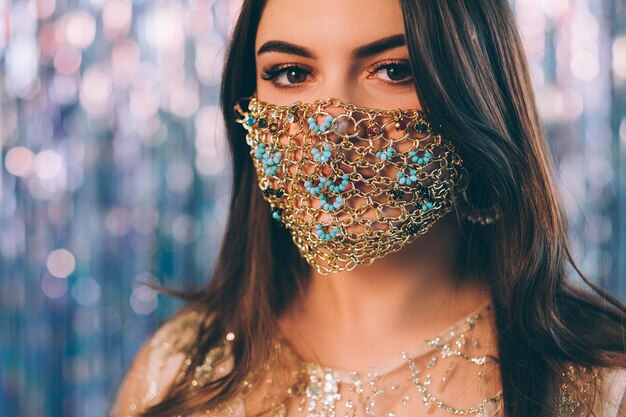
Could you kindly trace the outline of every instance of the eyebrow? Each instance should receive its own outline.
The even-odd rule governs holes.
[[[361,46],[352,51],[352,59],[360,59],[372,56],[393,48],[406,45],[406,40],[404,34],[396,34]],[[309,49],[286,41],[270,40],[262,45],[257,52],[258,55],[269,52],[275,52],[284,53],[301,56],[306,58],[317,59],[317,56]]]

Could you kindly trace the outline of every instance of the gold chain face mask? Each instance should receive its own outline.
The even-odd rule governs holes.
[[[279,106],[260,101],[254,95],[240,100],[234,107],[239,116],[236,120],[247,130],[246,138],[264,198],[271,205],[273,217],[287,228],[304,258],[322,274],[354,269],[358,265],[366,265],[388,254],[399,250],[427,231],[439,219],[452,210],[453,199],[465,186],[465,170],[453,144],[434,131],[424,112],[417,110],[382,110],[355,106],[336,99],[320,99],[310,103],[297,102],[288,106]]]

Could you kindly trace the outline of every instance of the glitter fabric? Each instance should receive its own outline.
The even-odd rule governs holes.
[[[182,413],[179,417],[243,417],[257,415],[264,417],[282,417],[381,416],[385,417],[470,415],[488,417],[504,417],[503,404],[498,386],[499,370],[494,352],[495,340],[487,329],[493,313],[491,305],[487,304],[428,339],[404,350],[394,359],[380,362],[366,372],[336,369],[302,359],[283,335],[279,334],[272,341],[276,355],[266,366],[254,372],[241,384],[235,397],[217,407],[194,413]],[[167,323],[142,350],[121,389],[121,393],[113,409],[112,417],[134,417],[140,410],[161,400],[172,382],[182,380],[187,373],[193,375],[188,389],[195,390],[231,371],[234,364],[230,348],[237,335],[228,332],[221,344],[209,350],[198,365],[193,367],[191,358],[198,353],[192,348],[193,336],[200,327],[199,314],[190,312]],[[560,417],[583,417],[582,402],[591,401],[590,393],[594,380],[601,384],[594,409],[599,417],[621,417],[626,410],[626,369],[617,368],[608,370],[569,365],[559,382],[560,396],[554,415]]]
[[[304,258],[322,274],[352,269],[399,250],[430,229],[434,223],[452,210],[455,197],[465,186],[465,177],[461,159],[452,143],[436,132],[424,112],[417,110],[384,110],[360,107],[334,99],[320,99],[310,103],[298,102],[288,106],[277,106],[258,100],[255,95],[240,100],[235,107],[237,121],[247,130],[246,139],[264,197],[270,204],[273,217],[288,229]]]

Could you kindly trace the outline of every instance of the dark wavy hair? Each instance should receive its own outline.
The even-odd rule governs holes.
[[[483,207],[498,205],[503,217],[494,224],[486,227],[465,222],[459,224],[462,234],[461,271],[488,280],[495,312],[504,402],[506,417],[539,417],[556,415],[560,377],[567,363],[601,367],[626,367],[624,315],[626,306],[585,277],[576,266],[569,249],[564,218],[553,181],[553,165],[539,117],[525,55],[512,12],[507,0],[400,0],[407,43],[418,98],[443,136],[453,139],[471,175],[468,192],[472,204]],[[288,232],[272,221],[269,205],[263,200],[242,128],[233,121],[232,107],[239,98],[251,95],[256,86],[254,43],[259,22],[266,1],[245,0],[229,43],[223,75],[221,97],[232,158],[232,200],[225,234],[209,286],[191,294],[164,288],[166,293],[185,297],[190,305],[217,319],[206,322],[196,338],[197,350],[188,369],[193,370],[210,348],[219,344],[227,330],[238,335],[233,345],[234,371],[203,387],[190,390],[193,371],[171,387],[164,399],[141,414],[145,417],[165,417],[210,408],[229,400],[249,373],[266,363],[273,349],[269,343],[257,343],[273,336],[277,318],[299,291],[306,291],[311,271],[293,243]],[[566,276],[571,269],[582,277],[585,287],[574,286]]]

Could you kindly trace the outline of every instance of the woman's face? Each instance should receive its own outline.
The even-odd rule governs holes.
[[[361,106],[385,109],[400,108],[421,108],[415,90],[409,64],[409,56],[404,37],[404,29],[401,10],[398,0],[319,0],[313,3],[307,0],[268,0],[260,21],[255,44],[257,84],[257,94],[259,99],[278,105],[287,105],[297,101],[309,102],[319,98],[335,98]]]

